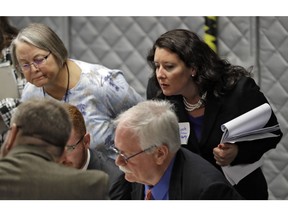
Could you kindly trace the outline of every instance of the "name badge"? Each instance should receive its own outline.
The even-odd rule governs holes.
[[[183,145],[187,145],[189,136],[190,136],[190,126],[189,122],[182,122],[177,124],[179,124],[180,136],[182,146]]]

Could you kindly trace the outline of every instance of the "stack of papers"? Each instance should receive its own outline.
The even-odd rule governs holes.
[[[220,143],[231,143],[243,141],[248,141],[253,140],[279,136],[277,135],[270,133],[279,129],[279,124],[269,127],[264,127],[270,119],[272,112],[271,108],[269,104],[266,103],[236,118],[220,126],[223,132],[222,138]]]
[[[234,119],[220,126],[223,132],[220,144],[221,143],[232,143],[244,141],[249,141],[254,140],[280,136],[270,133],[279,129],[280,129],[279,124],[269,127],[264,127],[270,119],[272,112],[270,105],[266,103]],[[230,166],[222,166],[222,169],[228,181],[233,185],[237,184],[239,181],[259,167],[264,163],[262,158],[254,163],[250,164]]]

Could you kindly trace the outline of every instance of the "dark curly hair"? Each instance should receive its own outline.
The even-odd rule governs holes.
[[[241,66],[236,66],[232,65],[226,60],[220,59],[218,55],[202,40],[194,33],[188,30],[182,29],[175,29],[162,34],[155,42],[147,56],[147,62],[153,70],[153,76],[156,76],[155,70],[156,70],[154,62],[154,56],[156,48],[165,48],[177,54],[187,67],[193,67],[196,71],[196,76],[192,78],[198,87],[201,95],[202,94],[207,91],[212,91],[216,97],[225,94],[228,90],[232,89],[239,79],[243,76],[251,76],[250,72]]]

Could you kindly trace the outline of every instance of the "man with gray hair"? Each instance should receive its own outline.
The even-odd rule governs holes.
[[[144,199],[165,200],[226,200],[243,199],[233,187],[229,183],[221,172],[200,156],[188,150],[181,147],[181,141],[177,116],[173,110],[173,106],[167,101],[155,101],[150,100],[140,103],[120,114],[114,122],[116,127],[115,138],[115,145],[114,150],[117,155],[115,163],[125,174],[125,179],[131,182],[136,182],[132,186],[131,198],[138,200]]]
[[[42,99],[43,100],[29,100],[20,104],[16,109],[12,116],[10,127],[4,142],[1,147],[0,172],[0,199],[15,199],[19,200],[26,199],[64,200],[81,199],[108,199],[108,175],[101,171],[82,171],[64,166],[57,163],[62,155],[67,141],[70,135],[72,126],[68,113],[60,102]]]

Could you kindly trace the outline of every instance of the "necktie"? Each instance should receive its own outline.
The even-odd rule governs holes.
[[[151,189],[148,189],[146,192],[145,200],[153,200],[152,191]]]

